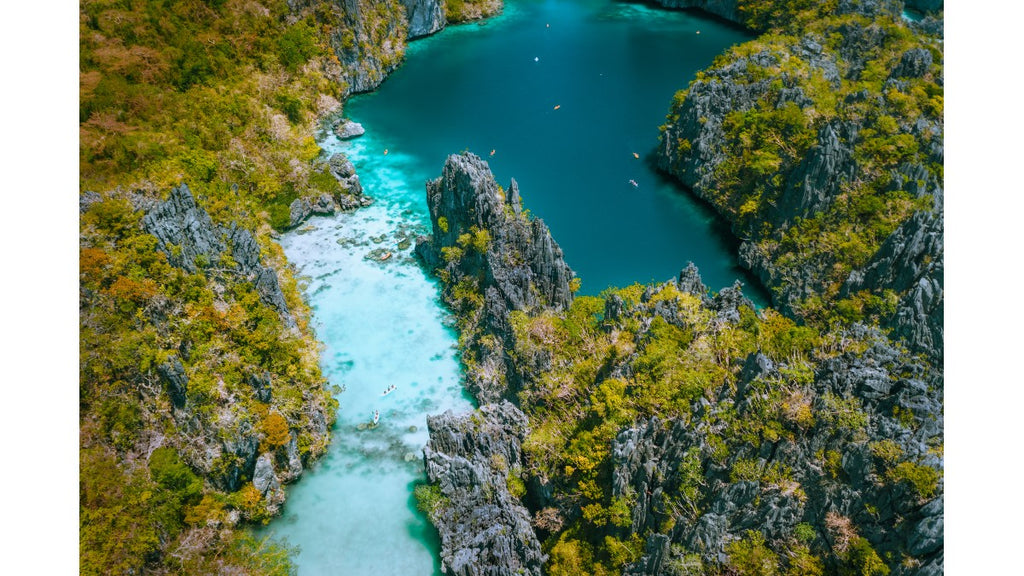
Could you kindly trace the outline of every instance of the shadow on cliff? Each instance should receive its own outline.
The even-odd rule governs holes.
[[[687,187],[671,176],[666,174],[658,168],[656,151],[652,151],[644,156],[644,162],[653,170],[659,186],[670,187],[678,196],[683,198],[690,203],[699,215],[711,222],[711,233],[715,241],[719,243],[728,250],[730,254],[737,256],[741,240],[734,235],[727,220],[720,215],[711,204],[701,198]],[[763,307],[772,306],[771,293],[751,271],[735,263],[730,269],[743,284],[743,293],[757,305]],[[711,290],[715,292],[729,286],[710,286]]]

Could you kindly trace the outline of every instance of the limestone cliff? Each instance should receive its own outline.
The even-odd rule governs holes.
[[[430,442],[423,452],[428,480],[439,484],[441,498],[428,515],[441,534],[443,572],[455,576],[498,576],[510,574],[542,575],[541,567],[545,558],[530,523],[530,514],[510,488],[522,484],[523,465],[521,445],[528,432],[526,415],[507,402],[485,405],[474,413],[454,417],[450,412],[428,418]]]
[[[518,186],[513,179],[506,190],[497,184],[486,162],[469,152],[448,157],[440,178],[427,183],[427,194],[432,226],[432,236],[417,241],[416,252],[426,265],[445,281],[444,299],[468,319],[460,326],[464,338],[471,340],[486,333],[502,334],[509,312],[543,308],[564,309],[571,304],[573,272],[564,261],[562,252],[542,220],[528,218],[522,210]],[[492,337],[463,358],[465,364],[482,368],[468,371],[467,387],[482,402],[493,402],[505,396],[508,387],[515,384],[515,376],[507,371],[508,362],[503,349],[510,343],[496,342]]]
[[[821,303],[845,299],[842,310],[848,320],[875,316],[883,325],[895,327],[913,349],[941,358],[941,320],[926,315],[942,310],[941,241],[913,242],[907,247],[908,238],[941,238],[943,136],[941,52],[936,41],[911,32],[902,23],[883,15],[875,22],[837,17],[795,37],[769,34],[727,55],[677,96],[664,127],[659,151],[660,166],[725,215],[742,241],[740,259],[773,291],[773,303],[785,312],[809,317],[820,313]],[[920,262],[904,268],[912,258]]]

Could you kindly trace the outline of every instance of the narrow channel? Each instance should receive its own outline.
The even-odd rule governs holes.
[[[572,0],[525,0],[508,2],[504,14],[485,23],[453,27],[410,46],[405,64],[374,93],[355,97],[346,104],[346,115],[364,126],[367,135],[346,143],[329,136],[320,143],[327,153],[343,152],[353,161],[373,205],[350,214],[315,219],[280,240],[289,259],[303,277],[322,351],[323,370],[330,382],[344,388],[333,444],[328,455],[290,489],[284,514],[264,531],[301,548],[296,560],[301,575],[338,574],[409,575],[438,573],[433,530],[416,511],[411,488],[421,477],[426,415],[448,410],[465,411],[472,406],[461,387],[455,334],[438,299],[438,288],[413,259],[411,245],[428,224],[423,182],[438,175],[448,154],[469,148],[488,160],[500,183],[517,178],[528,209],[548,223],[568,262],[583,280],[582,293],[596,294],[608,286],[667,280],[692,259],[700,268],[706,284],[718,289],[739,278],[752,285],[737,264],[734,241],[711,212],[657,173],[649,159],[672,95],[729,46],[748,39],[746,32],[695,12],[665,11],[637,3]],[[377,409],[379,425],[367,427]]]

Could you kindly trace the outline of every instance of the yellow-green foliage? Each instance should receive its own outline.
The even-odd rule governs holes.
[[[450,23],[457,23],[480,19],[498,13],[502,8],[503,0],[446,0],[444,4],[446,20]]]
[[[764,67],[749,60],[745,73],[738,80],[731,66],[729,82],[752,83],[767,81],[767,88],[753,107],[731,112],[723,118],[724,160],[715,166],[714,184],[701,193],[747,237],[787,276],[791,270],[821,270],[823,291],[797,306],[797,313],[810,320],[880,321],[893,315],[897,294],[864,291],[834,304],[835,296],[851,271],[866,264],[885,239],[915,211],[932,208],[930,196],[916,197],[906,190],[893,190],[891,173],[903,163],[922,163],[933,178],[942,179],[942,163],[933,161],[927,151],[941,138],[942,115],[941,43],[917,36],[894,18],[882,17],[872,21],[853,15],[834,16],[837,3],[802,0],[795,2],[744,0],[738,5],[741,16],[752,28],[774,30],[731,50],[698,76],[696,82],[714,81],[728,65],[763,52],[773,55],[775,63]],[[816,141],[821,128],[845,122],[862,126],[853,142],[857,174],[842,186],[840,197],[823,211],[806,216],[798,215],[777,230],[771,228],[790,175]],[[797,44],[810,32],[824,39],[825,54],[836,55],[847,28],[870,27],[882,46],[866,52],[864,67],[856,71],[837,57],[840,74],[845,75],[837,88],[820,71],[803,58]],[[887,88],[885,83],[907,49],[924,47],[937,55],[936,62],[923,78],[904,78],[905,89]],[[670,107],[668,123],[678,122],[690,90],[678,92]],[[783,90],[799,90],[814,103],[803,108],[781,97]],[[690,142],[681,138],[673,143],[680,158],[691,154]],[[920,131],[913,128],[920,119],[937,124],[938,128]],[[871,96],[850,98],[860,92]]]
[[[169,265],[153,237],[140,231],[141,216],[122,194],[109,194],[82,214],[80,233],[81,572],[87,574],[143,572],[287,574],[288,550],[242,537],[223,524],[231,508],[253,521],[267,519],[262,495],[249,484],[236,494],[224,494],[188,464],[203,459],[181,432],[155,368],[175,355],[182,362],[188,381],[186,404],[192,430],[209,433],[209,442],[232,426],[265,424],[270,447],[282,446],[290,428],[296,430],[300,453],[314,457],[325,452],[327,438],[311,435],[307,411],[315,406],[332,418],[337,404],[324,387],[306,310],[279,248],[268,242],[269,222],[280,224],[281,211],[299,193],[338,192],[336,180],[313,160],[321,153],[313,138],[314,118],[338,106],[339,89],[323,71],[337,63],[327,48],[325,28],[338,25],[331,12],[319,10],[295,19],[284,1],[86,0],[80,3],[80,183],[83,190],[139,189],[154,197],[184,180],[217,223],[237,222],[256,231],[266,262],[277,268],[287,304],[297,321],[298,330],[287,329],[276,310],[263,303],[253,287],[227,273],[235,265],[229,254],[217,263],[198,259],[202,271],[191,274]],[[274,377],[273,413],[255,398],[246,376],[267,371]],[[223,472],[232,462],[226,455],[212,464],[211,474]],[[218,526],[215,539],[196,535],[210,521]],[[165,444],[146,458],[149,441],[158,435]]]
[[[779,558],[773,551],[766,546],[764,537],[760,532],[748,531],[746,537],[741,540],[735,541],[725,546],[728,557],[727,565],[739,576],[774,576],[779,574]]]
[[[339,88],[323,71],[337,65],[323,29],[338,25],[338,17],[324,7],[297,21],[290,17],[287,3],[277,0],[204,2],[200,0],[86,0],[80,3],[80,180],[83,188],[105,189],[118,185],[157,192],[185,180],[195,193],[207,197],[212,215],[230,214],[252,226],[260,210],[280,211],[300,191],[335,193],[341,189],[324,167],[310,164],[319,153],[312,131],[314,118],[338,106]]]
[[[893,483],[905,483],[912,487],[913,491],[920,499],[925,500],[932,498],[937,493],[940,476],[939,472],[930,467],[906,461],[902,461],[893,468],[886,472],[886,479]]]
[[[857,537],[852,539],[847,550],[844,555],[844,562],[839,571],[840,576],[887,576],[891,571],[865,538]]]
[[[443,510],[449,503],[447,497],[443,496],[439,486],[431,484],[421,484],[414,487],[414,496],[416,500],[418,509],[432,519],[435,515]]]

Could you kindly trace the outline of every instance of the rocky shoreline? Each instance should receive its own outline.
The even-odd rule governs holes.
[[[642,554],[622,567],[623,574],[665,574],[668,566],[722,564],[755,532],[793,558],[823,567],[880,565],[880,556],[905,560],[888,563],[894,574],[942,574],[942,519],[941,470],[942,405],[942,375],[892,344],[879,330],[856,324],[826,337],[837,350],[810,349],[807,360],[755,352],[730,360],[735,380],[696,403],[691,417],[647,416],[616,431],[610,445],[610,502],[629,502],[629,516],[615,530],[588,528],[620,540],[642,543]],[[544,413],[532,400],[536,388],[559,371],[558,340],[539,347],[531,343],[535,329],[572,308],[566,267],[549,236],[529,239],[514,180],[506,192],[495,184],[485,162],[469,152],[449,157],[441,178],[427,185],[434,234],[418,244],[417,253],[444,283],[443,297],[458,317],[468,385],[483,405],[475,414],[431,420],[431,445],[424,456],[429,478],[449,500],[443,516],[431,515],[442,535],[442,559],[459,574],[511,573],[543,533],[550,547],[567,525],[586,526],[571,475],[544,470],[535,453],[518,449],[532,440],[524,427],[546,426],[527,415]],[[641,350],[655,324],[664,321],[683,330],[698,330],[692,316],[705,317],[716,339],[751,322],[752,305],[736,286],[711,297],[692,264],[674,282],[647,288],[638,303],[611,294],[603,303],[603,330],[609,335],[638,329],[635,346]],[[501,484],[483,468],[486,456],[496,453],[521,470],[526,488],[517,500],[502,485],[492,490],[499,507],[485,517],[514,541],[476,537],[481,508],[476,504],[481,486]],[[720,454],[721,431],[735,426],[732,419],[763,413],[766,402],[777,403],[783,432],[757,442],[727,436],[728,451]],[[637,354],[608,356],[595,381],[580,383],[590,390],[637,377],[645,365]],[[468,430],[484,430],[488,448],[479,448]],[[477,463],[457,471],[449,461],[457,456]],[[488,242],[475,251],[470,244],[485,229]],[[523,530],[523,506],[532,517],[532,531]],[[772,389],[782,383],[785,401]],[[937,479],[910,481],[900,475]],[[677,549],[694,551],[695,556],[681,556]],[[518,402],[526,416],[506,401]]]

